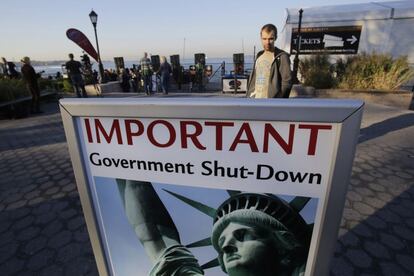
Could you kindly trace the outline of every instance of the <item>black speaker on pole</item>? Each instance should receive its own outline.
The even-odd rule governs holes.
[[[180,59],[179,55],[171,55],[170,58],[170,62],[172,66],[173,69],[181,67],[180,66]]]
[[[237,54],[233,54],[233,62],[236,63],[244,63],[244,53],[235,53]]]
[[[160,59],[159,55],[152,55],[151,57],[151,61],[153,69],[153,71],[158,71],[160,67]]]
[[[195,59],[195,64],[199,63],[200,62],[204,67],[206,63],[206,61],[205,54],[203,53],[197,53],[194,55]]]
[[[237,54],[233,54],[233,56],[234,70],[235,74],[239,75],[243,75],[244,73],[244,53],[235,53]]]
[[[124,68],[124,61],[123,57],[114,57],[114,61],[116,68],[117,73],[119,74],[120,70],[120,69]]]

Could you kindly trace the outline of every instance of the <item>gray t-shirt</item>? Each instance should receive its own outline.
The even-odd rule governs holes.
[[[268,93],[268,87],[269,83],[270,71],[274,58],[274,53],[272,52],[266,52],[266,51],[257,59],[255,67],[256,74],[255,89],[255,91],[249,96],[252,98],[269,98]]]

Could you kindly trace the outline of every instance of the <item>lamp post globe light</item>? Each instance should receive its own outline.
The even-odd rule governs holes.
[[[101,59],[99,47],[97,33],[96,27],[97,23],[98,15],[92,10],[89,15],[89,16],[94,28],[96,42],[97,48],[98,59],[99,67],[99,71],[101,79],[101,83],[105,83],[106,81],[104,77],[104,70],[103,65]]]

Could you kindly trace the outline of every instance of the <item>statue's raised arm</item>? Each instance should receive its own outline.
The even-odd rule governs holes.
[[[195,275],[202,275],[204,274],[197,261],[190,251],[181,244],[179,235],[176,227],[170,215],[154,189],[151,183],[147,182],[117,179],[118,186],[127,217],[148,256],[154,265],[150,275]]]

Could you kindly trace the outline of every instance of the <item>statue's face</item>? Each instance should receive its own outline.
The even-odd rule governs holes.
[[[257,272],[269,266],[269,262],[276,262],[274,251],[276,250],[271,248],[271,244],[267,235],[255,227],[250,226],[239,223],[231,222],[224,230],[219,237],[218,244],[223,256],[223,263],[229,275],[237,275],[242,271],[246,272],[248,271]]]

